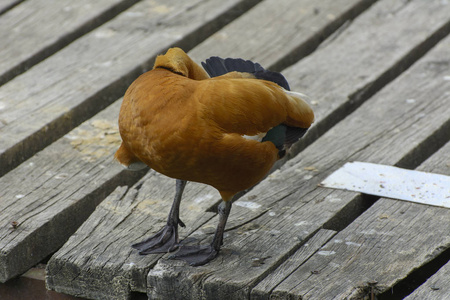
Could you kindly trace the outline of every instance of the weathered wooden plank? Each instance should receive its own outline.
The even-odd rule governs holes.
[[[299,266],[316,252],[336,234],[336,231],[331,230],[321,229],[284,262],[275,270],[273,271],[252,290],[252,297],[258,299],[265,299],[275,287],[298,268]]]
[[[145,275],[162,255],[156,255],[140,256],[135,249],[131,248],[131,244],[139,241],[158,231],[165,224],[175,191],[175,181],[152,171],[128,191],[126,187],[120,187],[101,203],[90,217],[48,263],[47,270],[47,288],[68,294],[95,299],[128,299],[132,291],[145,292],[146,288]],[[179,215],[188,228],[180,229],[180,237],[184,238],[187,234],[191,233],[215,214],[206,210],[210,205],[208,200],[221,197],[217,191],[205,185],[189,183],[184,191],[184,198],[190,200],[185,202]]]
[[[407,276],[409,272],[419,267],[441,252],[443,247],[450,242],[449,225],[450,210],[443,208],[434,207],[388,199],[381,199],[345,229],[337,235],[315,255],[302,265],[275,289],[271,296],[277,299],[306,298],[313,299],[328,299],[335,298],[360,299],[368,296],[371,292],[370,282],[375,282],[373,294],[378,294],[389,290],[400,280]],[[319,274],[310,274],[314,270]]]
[[[441,174],[450,175],[450,143],[447,143],[434,154],[420,165],[416,170],[427,172],[431,172]],[[450,81],[450,78],[445,78],[444,80]],[[450,95],[447,91],[447,96]],[[442,63],[445,64],[445,62]]]
[[[448,280],[450,277],[450,263],[447,263],[434,275],[430,278],[427,281],[411,294],[404,298],[406,300],[420,300],[424,299],[431,300],[437,300],[446,299],[450,294],[450,290]]]
[[[376,295],[391,290],[395,293],[394,285],[408,276],[413,270],[418,269],[450,247],[450,209],[430,206],[404,201],[383,198],[378,201],[344,230],[339,233],[318,252],[294,272],[275,289],[271,295],[274,299],[299,298],[306,297],[310,299],[329,299],[334,298],[361,299],[372,293]],[[444,174],[450,175],[450,167],[441,165],[443,161],[448,161],[450,150],[450,142],[445,147],[431,158],[421,165],[420,169],[432,172],[446,169]],[[418,299],[431,299],[431,296],[439,296],[430,287],[422,289],[423,296]],[[318,274],[311,274],[311,270],[318,270]],[[448,283],[443,288],[448,291]],[[376,282],[371,288],[370,282]]]
[[[336,1],[328,0],[323,1],[303,0],[289,0],[283,1],[267,0],[258,4],[251,10],[210,37],[190,52],[192,58],[199,61],[211,56],[232,57],[240,57],[257,61],[266,68],[277,70],[281,70],[297,61],[314,50],[322,41],[344,23],[358,15],[375,1],[369,0],[340,0]]]
[[[135,176],[142,175],[124,171],[122,167],[111,159],[121,142],[116,121],[120,103],[116,103],[91,120],[83,124],[58,141],[37,154],[12,171],[0,178],[0,209],[2,217],[0,223],[0,281],[3,282],[24,272],[58,249],[92,212],[97,204],[116,188],[116,184],[129,184],[139,179]]]
[[[23,1],[24,0],[0,0],[0,15],[4,13],[16,5]]]
[[[311,97],[313,101],[316,118],[315,126],[310,129],[308,136],[320,135],[354,109],[407,68],[441,39],[450,32],[450,23],[448,17],[449,4],[437,1],[432,3],[421,1],[391,1],[387,3],[382,1],[375,4],[360,17],[350,22],[339,32],[323,43],[315,52],[298,63],[284,70],[283,74],[288,78],[292,89],[302,91]],[[291,155],[296,155],[304,145],[300,142],[291,151]],[[433,20],[429,19],[429,15],[440,16]]]
[[[0,100],[1,104],[0,117],[0,176],[18,164],[106,106],[123,95],[125,88],[145,69],[151,68],[155,56],[174,44],[189,49],[250,7],[259,0],[208,1],[194,0],[185,1],[165,0],[152,1],[147,0],[135,5],[109,22],[82,37],[29,70],[0,87]]]
[[[3,45],[0,49],[0,85],[6,82],[65,46],[88,31],[105,22],[137,2],[137,0],[91,1],[86,0],[73,2],[68,0],[51,2],[44,0],[26,1],[10,10],[0,17],[0,39]]]
[[[449,58],[447,49],[450,45],[450,38],[447,38],[416,64],[344,120],[335,126],[279,171],[272,174],[237,202],[231,214],[228,234],[224,237],[224,252],[214,261],[204,266],[193,268],[179,262],[160,260],[154,270],[150,270],[148,278],[148,293],[150,297],[178,299],[217,298],[240,299],[249,297],[252,288],[284,260],[285,256],[301,246],[303,240],[308,239],[320,228],[339,228],[345,226],[350,218],[361,211],[361,196],[350,192],[327,190],[316,186],[322,179],[345,162],[356,160],[393,165],[399,163],[413,165],[415,160],[421,157],[421,153],[428,154],[450,138],[450,107],[443,104],[449,99],[447,94],[450,82],[446,80],[448,71],[445,63]],[[255,258],[264,259],[265,264],[256,267],[251,264]],[[327,282],[323,281],[317,286],[308,289],[325,289]],[[237,234],[244,224],[250,234]],[[214,218],[204,226],[208,228],[218,221]],[[239,201],[244,201],[252,205],[239,205]],[[444,233],[442,226],[438,231]],[[440,242],[435,239],[429,241]]]
[[[405,298],[407,300],[419,300],[424,299],[437,300],[444,299],[450,295],[450,288],[449,284],[450,272],[450,263],[446,263],[431,277],[419,287],[415,291]],[[450,143],[448,143],[435,154],[428,159],[417,168],[418,170],[450,175]],[[439,249],[439,251],[432,254],[435,256],[446,249]],[[429,258],[433,260],[433,256]],[[446,220],[447,224],[450,221]],[[434,232],[434,229],[429,232]],[[445,235],[448,236],[448,231]]]

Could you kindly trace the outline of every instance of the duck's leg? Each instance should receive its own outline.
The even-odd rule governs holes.
[[[133,244],[132,247],[139,250],[139,254],[163,253],[170,252],[175,250],[179,247],[178,226],[179,225],[185,228],[185,224],[179,219],[179,215],[180,203],[182,198],[182,194],[185,187],[187,181],[177,179],[176,184],[176,194],[168,218],[167,223],[159,232],[145,240],[139,243]]]
[[[225,227],[232,205],[232,201],[222,201],[218,208],[219,218],[219,222],[212,242],[210,245],[190,246],[185,245],[181,246],[178,252],[169,257],[173,259],[183,260],[189,263],[190,265],[195,266],[203,265],[215,258],[218,254],[221,246],[223,242],[223,238]]]

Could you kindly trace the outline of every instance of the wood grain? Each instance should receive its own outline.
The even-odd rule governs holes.
[[[279,266],[266,277],[256,286],[252,290],[252,299],[269,299],[272,290],[290,274],[294,272],[299,266],[317,251],[336,234],[336,231],[323,229],[320,229],[315,235],[305,242],[301,247]]]
[[[380,199],[370,208],[343,231],[338,234],[316,254],[301,266],[276,288],[272,294],[275,299],[297,298],[324,299],[336,298],[359,299],[369,296],[371,289],[368,283],[377,282],[374,288],[376,294],[390,290],[396,283],[410,272],[433,258],[443,246],[449,243],[448,226],[437,226],[446,222],[450,216],[450,210],[389,199]],[[318,274],[311,274],[311,270],[317,270]]]
[[[415,291],[403,299],[408,300],[420,300],[424,299],[435,300],[445,299],[449,295],[450,291],[448,284],[448,279],[450,276],[450,263],[447,263],[438,270],[438,272],[431,277]]]

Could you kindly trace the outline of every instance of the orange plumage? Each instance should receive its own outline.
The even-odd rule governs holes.
[[[244,137],[265,133],[279,124],[296,127],[308,128],[314,120],[314,115],[310,106],[297,94],[287,91],[272,81],[256,79],[254,74],[241,72],[232,72],[216,77],[210,78],[203,68],[196,64],[180,48],[172,48],[166,54],[157,57],[154,69],[142,75],[132,83],[125,94],[119,117],[119,128],[123,142],[115,156],[121,163],[127,166],[142,162],[155,170],[172,178],[209,184],[219,191],[224,201],[229,201],[237,192],[247,189],[259,182],[267,173],[279,157],[279,149],[270,141],[251,140]]]

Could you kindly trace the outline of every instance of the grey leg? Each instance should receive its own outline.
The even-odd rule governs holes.
[[[186,225],[180,220],[179,215],[180,205],[182,197],[183,192],[187,181],[177,179],[176,184],[176,192],[175,196],[168,218],[167,223],[159,232],[145,240],[141,242],[132,245],[133,248],[139,250],[139,254],[146,255],[144,254],[160,253],[164,253],[173,251],[177,249],[179,244],[178,229],[178,224],[183,227]]]

